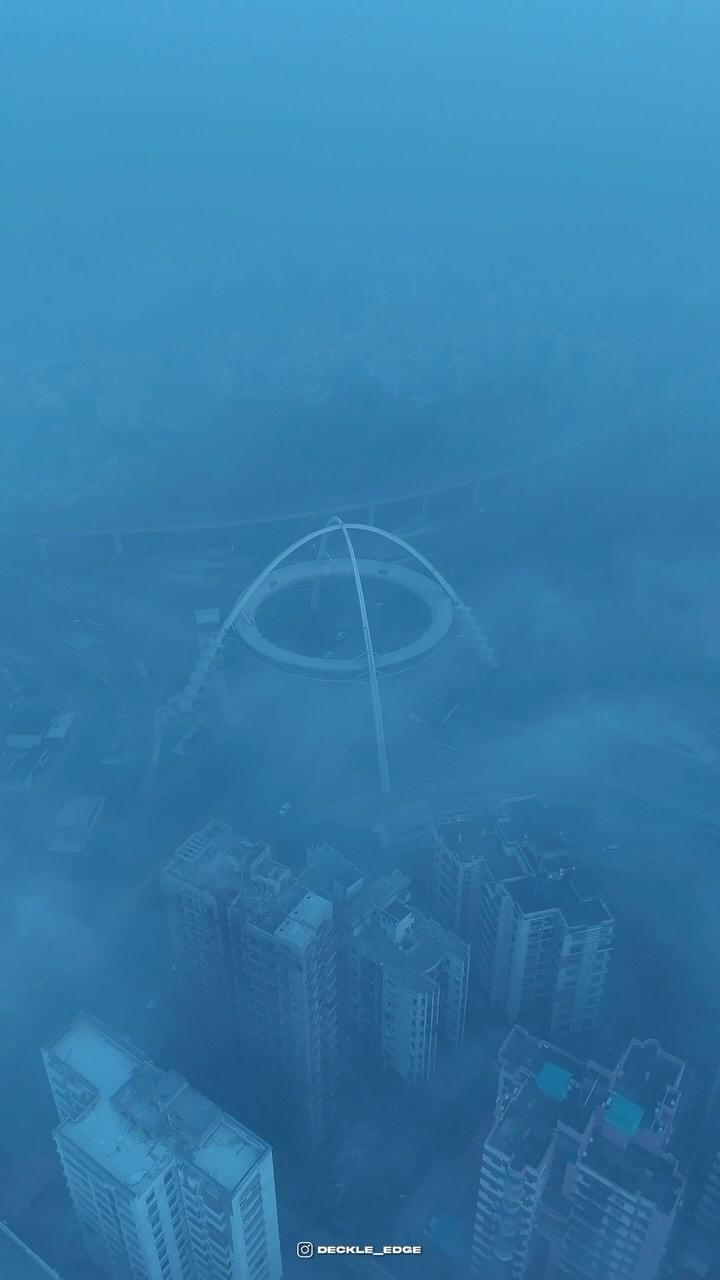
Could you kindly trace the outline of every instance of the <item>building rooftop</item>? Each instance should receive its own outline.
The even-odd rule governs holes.
[[[486,832],[482,835],[480,848],[482,859],[496,882],[502,881],[522,875],[530,871],[531,867],[522,849],[518,846],[504,844],[496,832]]]
[[[520,1085],[530,1081],[554,1104],[555,1121],[575,1134],[585,1134],[594,1115],[608,1099],[612,1082],[612,1075],[591,1063],[584,1062],[534,1037],[520,1027],[513,1027],[500,1050],[499,1061],[502,1068]]]
[[[410,878],[397,869],[385,875],[373,878],[368,876],[330,845],[322,845],[308,851],[309,862],[299,876],[300,883],[334,904],[336,917],[347,929],[356,929],[379,908],[384,909],[397,900],[403,903],[410,886]]]
[[[525,1083],[520,1092],[508,1105],[487,1139],[487,1146],[508,1158],[514,1170],[538,1169],[546,1158],[554,1141],[558,1114],[558,1102],[537,1088],[533,1079]]]
[[[581,1166],[632,1195],[641,1195],[668,1212],[675,1204],[683,1186],[675,1161],[663,1152],[662,1144],[649,1141],[658,1095],[662,1106],[666,1089],[680,1080],[684,1064],[664,1053],[656,1042],[632,1042],[615,1073],[574,1058],[516,1026],[509,1033],[499,1053],[499,1063],[504,1075],[498,1105],[504,1109],[488,1140],[491,1147],[511,1157],[516,1168],[539,1167],[556,1131],[563,1131],[583,1140]],[[636,1081],[635,1095],[625,1091],[625,1082]],[[666,1140],[667,1131],[658,1137]]]
[[[55,1059],[69,1066],[90,1085],[91,1099],[83,1111],[60,1124],[58,1132],[120,1184],[138,1194],[174,1161],[194,1167],[227,1191],[233,1191],[268,1149],[265,1143],[190,1086],[179,1073],[160,1071],[144,1054],[84,1013],[45,1053],[50,1066]]]
[[[484,856],[484,843],[492,834],[487,831],[476,812],[436,814],[433,821],[433,831],[436,837],[440,839],[447,850],[462,861],[475,862]]]
[[[598,894],[591,897],[581,897],[568,875],[553,877],[543,875],[531,875],[505,881],[506,888],[522,913],[528,915],[555,910],[559,911],[569,929],[613,923],[613,918],[602,898]]]
[[[380,913],[367,922],[356,935],[356,942],[363,952],[399,979],[403,985],[421,994],[434,991],[438,983],[438,974],[441,964],[451,954],[469,964],[469,946],[429,918],[406,906],[402,910],[402,920],[408,919],[408,925],[398,937],[393,937],[382,927]]]
[[[401,981],[402,985],[420,994],[427,994],[436,990],[438,982],[434,972],[442,962],[442,954],[438,948],[422,939],[415,937],[408,941],[408,947],[401,947],[383,931],[376,922],[372,921],[365,925],[357,938],[357,944],[363,953]]]
[[[559,1101],[565,1100],[568,1095],[573,1079],[572,1073],[550,1060],[545,1063],[537,1077],[537,1084],[540,1091]]]
[[[188,838],[174,853],[163,869],[163,879],[166,887],[185,883],[226,901],[230,914],[269,934],[275,934],[289,944],[305,947],[312,939],[318,928],[333,912],[328,900],[301,883],[286,866],[275,859],[268,845],[238,837],[230,826],[213,820]]]
[[[606,1113],[607,1121],[625,1135],[633,1138],[641,1128],[645,1114],[644,1109],[621,1094],[613,1093],[610,1096],[610,1105]]]
[[[366,875],[361,870],[334,847],[326,843],[307,849],[308,863],[301,876],[305,884],[319,892],[331,891],[334,896],[352,896],[354,891],[361,889]]]
[[[0,789],[10,793],[30,790],[36,782],[49,780],[51,772],[51,754],[44,742],[27,750],[10,748],[0,753]]]
[[[65,741],[78,715],[77,711],[68,711],[57,715],[53,718],[46,732],[45,736],[47,740]]]
[[[283,941],[303,949],[314,941],[319,929],[333,918],[332,904],[326,899],[309,891],[304,893],[299,889],[302,895],[275,930],[276,936]]]
[[[649,1040],[644,1042],[633,1040],[621,1060],[616,1075],[616,1085],[619,1092],[645,1112],[651,1120],[658,1109],[664,1106],[674,1107],[678,1103],[685,1066],[683,1062],[664,1051],[656,1041]]]
[[[468,865],[482,862],[487,868],[495,881],[500,881],[536,870],[534,863],[520,843],[512,843],[505,839],[491,826],[483,825],[477,814],[472,813],[442,815],[435,818],[433,828],[435,836],[457,861]]]
[[[60,1280],[59,1274],[38,1258],[36,1254],[17,1237],[4,1223],[0,1222],[0,1277],[4,1280]]]
[[[542,802],[536,794],[502,800],[499,806],[498,826],[504,841],[523,845],[528,843],[541,858],[561,851],[565,843],[564,834],[558,830],[553,810]]]
[[[684,1181],[679,1174],[676,1161],[669,1156],[652,1153],[635,1144],[622,1148],[602,1136],[594,1136],[587,1149],[583,1164],[590,1172],[632,1196],[639,1196],[655,1205],[665,1213],[672,1212],[684,1188]]]
[[[262,843],[254,843],[245,838],[238,837],[229,825],[213,820],[200,830],[194,833],[177,848],[163,868],[163,878],[166,884],[174,882],[183,882],[216,895],[231,895],[238,892],[244,883],[245,869],[249,864],[268,851],[268,846]]]
[[[516,1073],[521,1072],[528,1075],[539,1075],[548,1059],[578,1079],[586,1071],[586,1065],[582,1061],[538,1038],[516,1024],[510,1030],[499,1051],[498,1058],[502,1067]]]
[[[390,902],[382,908],[384,915],[391,921],[397,924],[407,919],[411,914],[409,906],[405,903],[396,899]]]
[[[266,850],[246,865],[242,879],[230,909],[232,915],[241,918],[244,923],[295,947],[304,948],[313,941],[319,928],[333,917],[333,909],[331,901],[303,885],[286,866],[278,862]]]
[[[54,723],[55,713],[48,703],[37,702],[23,702],[18,706],[6,730],[7,737],[33,737],[39,740],[44,739],[49,728]]]

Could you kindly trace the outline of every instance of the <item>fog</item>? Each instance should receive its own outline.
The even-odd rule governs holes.
[[[83,1237],[51,1137],[58,1121],[40,1056],[83,1009],[183,1076],[274,1147],[284,1275],[318,1265],[330,1276],[410,1272],[440,1280],[476,1275],[469,1251],[484,1146],[494,1119],[498,1051],[513,1022],[471,970],[465,1048],[439,1051],[437,1077],[415,1086],[354,1038],[347,1007],[340,1013],[340,1104],[321,1157],[297,1146],[292,1078],[274,1075],[243,1030],[214,1040],[194,1018],[168,929],[160,873],[176,848],[213,818],[262,843],[299,876],[310,848],[329,841],[371,877],[401,868],[418,911],[433,912],[429,824],[441,813],[476,811],[489,830],[505,797],[540,795],[585,892],[601,894],[616,922],[614,953],[600,1022],[576,1036],[529,1028],[581,1061],[616,1062],[631,1039],[653,1039],[687,1065],[678,1130],[666,1152],[686,1179],[659,1262],[643,1254],[629,1280],[681,1279],[693,1250],[710,1280],[720,1263],[720,1218],[696,1217],[720,1129],[713,1085],[720,1063],[718,1027],[720,802],[718,438],[720,257],[720,10],[709,0],[607,0],[599,6],[560,0],[332,0],[0,0],[0,796],[0,1097],[0,1218],[66,1280],[99,1280],[104,1268]],[[491,665],[468,621],[379,680],[391,789],[381,788],[367,669],[343,680],[252,650],[233,629],[189,697],[204,649],[242,592],[292,540],[319,530],[308,551],[321,565],[346,554],[320,532],[333,515],[401,535],[441,573],[489,637]],[[299,1261],[294,1242],[373,1238],[424,1243],[421,1259]],[[317,660],[364,653],[364,634],[320,614]],[[515,1274],[534,1280],[565,1274],[552,1246],[535,1245]],[[103,801],[75,853],[65,812],[78,800]],[[394,544],[356,532],[358,557],[400,563]],[[378,576],[367,589],[370,621],[394,607]],[[449,1215],[461,1242],[454,1251],[423,1233]],[[62,713],[75,713],[65,738],[43,736]],[[200,1277],[174,1261],[164,1280]]]

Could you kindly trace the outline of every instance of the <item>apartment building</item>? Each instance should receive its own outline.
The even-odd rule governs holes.
[[[299,1136],[308,1147],[317,1148],[328,1138],[337,1109],[339,1080],[337,986],[337,936],[332,903],[304,886],[266,850],[249,863],[241,890],[235,897],[229,910],[232,957],[239,1015],[254,1043],[258,1059],[294,1097]]]
[[[60,1123],[55,1132],[56,1146],[90,1257],[112,1280],[279,1280],[282,1275],[272,1153],[267,1144],[189,1085],[179,1073],[160,1070],[130,1042],[84,1013],[42,1053]]]
[[[614,1070],[578,1060],[515,1026],[500,1051],[498,1093],[494,1123],[483,1148],[472,1254],[473,1271],[487,1280],[549,1280],[655,1280],[660,1275],[671,1232],[682,1202],[684,1182],[670,1149],[685,1067],[653,1041],[632,1041]]]
[[[397,870],[377,878],[367,876],[328,845],[309,851],[309,864],[300,878],[334,903],[338,926],[344,1010],[356,1033],[393,1069],[411,1082],[428,1082],[436,1069],[438,1044],[459,1048],[464,1038],[470,956],[468,944],[409,903],[410,880]]]

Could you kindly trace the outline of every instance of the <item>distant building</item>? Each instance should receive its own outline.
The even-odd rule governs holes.
[[[568,868],[569,853],[565,845],[564,833],[557,831],[554,813],[537,796],[531,795],[501,801],[495,823],[482,820],[476,812],[469,810],[435,816],[431,827],[430,844],[429,894],[431,912],[435,918],[467,941],[474,942],[482,909],[483,892],[488,877],[497,880],[528,872],[558,871]]]
[[[532,1028],[564,1035],[588,1029],[596,1024],[600,1013],[613,944],[614,920],[600,896],[582,897],[568,876],[527,875],[487,885],[482,930],[479,943],[481,962],[492,1004],[503,1011],[509,1021],[520,1021]]]
[[[334,849],[326,845],[309,851],[309,864],[301,877],[304,883],[334,902],[338,924],[343,984],[343,1008],[355,1029],[397,1073],[412,1082],[429,1081],[435,1072],[438,1041],[454,1049],[462,1044],[464,1036],[469,970],[469,947],[466,943],[409,904],[409,879],[399,871],[371,880]]]
[[[73,711],[56,714],[43,703],[20,703],[13,711],[4,729],[4,750],[0,751],[0,793],[20,797],[30,795],[49,787],[65,763],[65,752],[74,732],[78,714]]]
[[[0,754],[0,793],[9,796],[21,798],[35,794],[48,788],[57,774],[57,761],[53,761],[51,753],[47,746],[43,745],[27,750],[7,749]]]
[[[472,945],[473,981],[508,1019],[548,1033],[565,1034],[590,1028],[599,1017],[612,950],[615,921],[600,896],[580,891],[578,877],[569,867],[569,854],[546,809],[535,796],[503,801],[495,827],[483,827],[475,814],[461,813],[436,819],[431,832],[430,869],[430,903],[433,916],[448,928],[454,929]]]
[[[350,1014],[358,1030],[376,1044],[382,1058],[406,1080],[429,1082],[435,1071],[438,1039],[454,1048],[463,1043],[469,966],[469,948],[464,942],[398,899],[384,907],[377,908],[352,941]]]
[[[174,953],[182,987],[187,991],[200,1024],[212,1039],[243,1038],[267,1071],[277,1073],[280,1084],[295,1101],[296,1116],[306,1144],[316,1147],[327,1135],[337,1105],[338,1053],[336,970],[336,942],[332,905],[303,887],[288,870],[273,859],[268,846],[241,839],[226,825],[213,821],[182,844],[163,870],[162,881],[166,895]]]
[[[566,842],[565,832],[558,828],[558,818],[556,809],[546,804],[536,795],[525,795],[504,800],[500,802],[494,828],[500,836],[504,846],[515,849],[527,858],[534,869],[544,868],[549,871],[567,870],[571,864],[571,854]]]
[[[58,1272],[47,1265],[4,1224],[0,1221],[0,1275],[3,1280],[61,1280]]]
[[[262,1062],[294,1100],[297,1122],[305,1145],[315,1149],[328,1137],[337,1108],[339,1083],[337,985],[337,942],[332,903],[305,888],[266,850],[250,862],[243,885],[230,907],[232,951],[240,1010]]]
[[[52,741],[62,747],[66,745],[77,719],[77,712],[72,711],[56,714],[45,704],[29,703],[22,703],[15,712],[5,731],[5,744],[7,748],[22,751],[27,751]]]
[[[633,1041],[614,1070],[580,1061],[514,1027],[502,1047],[495,1120],[483,1150],[472,1253],[473,1272],[487,1280],[606,1280],[656,1280],[683,1197],[684,1181],[669,1150],[685,1065],[664,1052],[655,1041]]]
[[[228,913],[230,904],[242,888],[245,864],[266,849],[237,836],[229,825],[212,821],[181,844],[163,868],[161,882],[166,901],[171,939],[180,987],[191,1009],[197,1029],[212,1042],[221,1043],[237,1031],[237,1005]]]
[[[69,1189],[91,1259],[114,1280],[280,1280],[282,1270],[278,1232],[272,1153],[269,1146],[191,1087],[178,1073],[161,1071],[130,1043],[85,1014],[42,1053],[60,1122],[54,1136]]]
[[[701,1227],[713,1235],[720,1235],[720,1151],[718,1151],[713,1159],[696,1211],[696,1220]]]
[[[487,877],[487,858],[495,853],[499,841],[494,833],[483,828],[475,812],[462,812],[435,818],[431,828],[430,845],[429,899],[431,914],[442,924],[467,942],[472,942],[476,938],[484,887]]]

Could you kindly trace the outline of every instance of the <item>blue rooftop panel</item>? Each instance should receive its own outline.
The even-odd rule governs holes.
[[[560,1101],[567,1097],[572,1079],[571,1073],[549,1060],[544,1065],[537,1078],[537,1086],[544,1093]]]
[[[645,1113],[641,1107],[621,1094],[612,1094],[611,1103],[607,1113],[608,1121],[621,1132],[630,1137],[634,1137],[641,1127]]]

